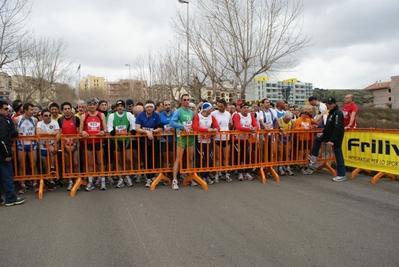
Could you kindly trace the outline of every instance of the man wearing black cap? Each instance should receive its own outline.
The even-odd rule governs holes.
[[[12,109],[13,109],[15,113],[11,118],[12,122],[14,119],[15,118],[19,116],[22,115],[23,111],[22,106],[23,108],[23,103],[19,100],[15,100],[12,105]]]
[[[327,105],[329,113],[325,127],[322,133],[318,133],[316,138],[314,142],[314,145],[308,158],[311,164],[314,165],[319,154],[320,147],[322,142],[326,143],[330,148],[331,146],[335,154],[337,169],[337,176],[332,179],[332,180],[337,182],[346,180],[344,160],[341,147],[343,139],[344,133],[344,117],[342,112],[337,105],[335,98],[328,98]]]
[[[126,107],[127,111],[128,111],[133,114],[134,103],[132,99],[127,99],[126,102]]]

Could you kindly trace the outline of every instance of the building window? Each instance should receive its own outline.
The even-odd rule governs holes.
[[[388,88],[388,92],[391,93],[391,88]]]
[[[391,101],[391,97],[388,97],[388,101]]]

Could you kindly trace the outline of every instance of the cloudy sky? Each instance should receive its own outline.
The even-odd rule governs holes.
[[[297,56],[300,60],[299,65],[289,72],[279,74],[274,78],[283,79],[295,77],[302,81],[313,83],[314,87],[333,89],[349,88],[354,89],[362,89],[378,80],[389,81],[391,76],[399,75],[399,0],[381,0],[377,1],[361,0],[336,0],[332,1],[316,0],[304,0],[304,30],[311,39],[313,45],[300,52]],[[77,67],[81,63],[81,76],[91,75],[102,76],[109,80],[128,78],[129,74],[127,63],[133,66],[134,58],[148,49],[152,51],[161,51],[163,46],[173,39],[174,34],[171,25],[172,18],[180,8],[184,13],[187,7],[176,0],[70,0],[66,1],[52,0],[34,0],[30,22],[37,36],[42,36],[54,39],[63,38],[69,44],[68,57]]]

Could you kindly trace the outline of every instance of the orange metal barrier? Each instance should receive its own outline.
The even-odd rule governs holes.
[[[50,171],[50,163],[52,158],[54,158],[53,164],[56,170],[58,170],[57,150],[58,150],[57,144],[55,137],[21,136],[17,139],[13,139],[13,147],[12,145],[13,152],[14,180],[22,183],[27,180],[32,180],[37,183],[38,180],[38,198],[43,199],[43,192],[45,191],[44,184],[44,180],[49,179],[57,179],[57,172]],[[47,145],[52,144],[54,145]]]
[[[79,135],[65,135],[61,137],[62,158],[63,170],[63,178],[77,178],[69,195],[74,196],[81,185],[87,185],[83,178],[93,177],[116,176],[121,177],[125,175],[147,175],[147,178],[155,179],[151,182],[150,190],[155,190],[156,187],[162,180],[169,184],[172,183],[166,173],[171,173],[175,155],[175,140],[173,135],[159,133],[154,135],[154,140],[149,140],[146,135],[139,134],[135,135],[127,134],[112,136],[107,135],[100,138],[84,138]],[[70,149],[68,145],[71,139],[75,142],[78,152],[74,152],[70,153]],[[83,163],[82,169],[73,165],[76,157],[81,158],[77,161]],[[162,143],[162,137],[167,137],[166,141]],[[104,158],[104,154],[108,155]]]
[[[39,180],[39,198],[43,197],[45,179],[54,179],[58,177],[57,173],[52,173],[50,169],[50,162],[52,155],[54,158],[54,166],[64,179],[77,179],[69,195],[74,196],[81,185],[87,185],[83,178],[94,177],[136,175],[147,175],[147,178],[154,178],[149,190],[154,190],[159,182],[163,181],[171,185],[171,181],[167,174],[173,172],[173,164],[176,158],[176,140],[174,135],[159,134],[154,134],[154,139],[150,140],[144,135],[139,134],[133,135],[129,134],[91,138],[84,138],[80,135],[62,135],[58,143],[53,138],[33,136],[24,137],[14,140],[14,169],[16,181],[31,180]],[[315,134],[318,130],[301,131],[295,130],[283,132],[276,130],[261,130],[254,133],[235,131],[212,133],[194,133],[186,134],[181,131],[181,137],[177,145],[181,147],[184,137],[188,145],[193,138],[192,144],[197,148],[191,163],[188,153],[183,159],[183,152],[180,167],[180,173],[190,174],[183,182],[184,186],[193,179],[200,184],[205,191],[209,187],[200,177],[202,173],[210,173],[227,171],[257,169],[259,173],[257,177],[261,179],[262,183],[266,183],[266,173],[270,172],[276,181],[280,181],[280,175],[276,172],[275,167],[299,164],[308,164],[308,150],[301,154],[299,148],[310,148]],[[326,167],[334,176],[335,172],[328,163],[334,161],[333,152],[322,149],[318,162],[323,163],[316,171]],[[51,139],[55,149],[42,152],[44,157],[40,156],[40,141],[45,141],[49,144]],[[26,158],[29,154],[28,160],[22,160],[23,154]],[[58,155],[61,160],[61,166],[58,165]],[[300,139],[304,134],[310,138]],[[17,149],[19,143],[26,144],[21,146]],[[201,145],[197,146],[200,139]],[[38,161],[41,157],[43,162]],[[220,156],[216,159],[214,155]]]
[[[309,164],[307,157],[312,146],[316,133],[320,132],[320,129],[305,130],[298,130],[283,131],[275,130],[259,130],[254,133],[237,131],[219,132],[194,132],[189,134],[181,133],[180,146],[184,137],[186,144],[190,143],[190,137],[195,139],[194,145],[197,151],[194,155],[206,155],[206,157],[199,156],[199,160],[194,160],[194,164],[190,166],[189,154],[184,158],[185,166],[181,163],[180,172],[190,174],[190,176],[184,180],[183,185],[193,180],[200,184],[204,190],[208,189],[207,184],[200,177],[201,173],[230,171],[252,169],[259,169],[259,177],[263,183],[266,183],[266,173],[270,172],[278,183],[281,178],[273,167],[301,164],[305,165]],[[320,156],[317,160],[321,165],[315,170],[318,171],[325,168],[335,176],[336,172],[328,163],[335,160],[332,149],[322,145]],[[218,140],[217,136],[224,136],[227,143],[230,147],[228,154],[229,159],[228,164],[222,160],[215,160],[212,155],[216,154],[221,155],[223,149]],[[307,138],[303,138],[305,134]]]

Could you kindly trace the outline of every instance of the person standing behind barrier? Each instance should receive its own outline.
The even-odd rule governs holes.
[[[310,133],[305,132],[307,133],[297,133],[298,139],[297,138],[298,144],[298,160],[304,160],[306,156],[309,152],[310,146],[310,140],[311,138]],[[303,107],[300,111],[300,115],[295,124],[295,130],[301,130],[306,131],[311,130],[310,108],[308,105],[307,107]],[[309,175],[313,174],[313,170],[306,164],[300,165],[302,174]]]
[[[188,135],[192,130],[192,124],[194,113],[189,107],[190,103],[190,98],[188,94],[183,94],[181,97],[182,105],[174,114],[170,122],[170,126],[176,129],[176,141],[177,145],[176,154],[176,159],[173,166],[173,174],[172,189],[175,190],[179,189],[177,180],[177,176],[183,155],[186,148],[186,152],[188,159],[188,168],[193,168],[194,147],[195,141],[194,136],[188,136],[180,137],[180,132],[185,131]]]
[[[147,170],[155,168],[155,161],[160,159],[155,155],[159,155],[159,143],[157,142],[157,138],[153,136],[153,133],[158,133],[162,132],[163,128],[160,118],[158,113],[154,112],[155,106],[153,100],[147,100],[143,112],[139,113],[136,119],[135,124],[135,128],[137,133],[141,133],[146,134],[146,139],[140,136],[140,149],[144,155],[146,154],[147,156],[144,161],[144,168]],[[145,187],[150,187],[152,182],[155,178],[153,173],[147,173],[147,177]]]
[[[87,105],[85,101],[84,100],[80,100],[78,101],[77,112],[76,117],[81,118],[81,116],[87,112]]]
[[[193,130],[200,132],[216,132],[220,130],[220,127],[216,119],[211,115],[212,109],[212,105],[207,102],[202,104],[201,111],[199,114],[195,114],[193,120]],[[212,136],[205,134],[199,134],[197,137],[198,141],[197,148],[197,152],[200,157],[200,168],[208,167],[212,167],[213,155],[213,148],[211,144],[211,140]],[[213,182],[209,176],[209,173],[203,171],[201,174],[202,179],[209,185],[213,184]]]
[[[255,118],[248,110],[249,104],[245,102],[240,105],[240,112],[239,112],[233,116],[233,123],[236,130],[246,132],[250,132],[255,133],[259,128]],[[250,145],[248,140],[250,135],[246,134],[240,134],[234,136],[234,142],[235,156],[237,167],[243,163],[248,164],[254,163],[254,157],[252,154],[252,162],[250,162]],[[245,179],[250,180],[254,180],[253,176],[249,172],[249,170],[244,170],[244,175],[242,169],[238,169],[238,181],[242,181]]]
[[[346,180],[345,167],[343,154],[341,148],[345,130],[344,125],[344,117],[342,112],[336,103],[336,98],[329,98],[327,101],[327,105],[329,112],[326,125],[322,133],[318,133],[311,151],[311,154],[309,154],[308,158],[312,166],[316,163],[319,153],[320,147],[323,142],[325,143],[333,149],[335,156],[337,168],[337,176],[331,179],[337,182]]]
[[[220,134],[216,135],[215,139],[216,147],[214,152],[216,158],[215,163],[217,167],[229,167],[230,143],[230,136],[227,132],[227,134]],[[220,127],[220,131],[230,131],[232,127],[232,121],[231,114],[227,110],[227,102],[223,99],[218,101],[217,107],[218,105],[218,110],[213,111],[211,114],[214,118],[215,117]],[[217,172],[214,179],[214,183],[218,183],[220,178],[222,177],[222,172]],[[225,172],[225,178],[228,183],[233,181],[230,176],[230,172]]]
[[[56,174],[55,163],[55,154],[58,151],[56,139],[59,137],[60,131],[59,124],[52,119],[52,115],[48,109],[41,110],[43,121],[38,122],[36,132],[39,137],[47,137],[47,139],[41,139],[39,143],[40,147],[40,156],[43,164],[44,170],[47,174],[49,172],[52,174]],[[51,191],[55,189],[56,187],[55,183],[55,179],[51,179],[50,183],[47,189]],[[47,164],[50,163],[50,166]]]
[[[54,102],[49,105],[49,110],[51,113],[51,118],[52,120],[57,122],[58,120],[62,115],[61,113],[60,115],[59,109],[59,105],[56,103]]]
[[[284,161],[291,161],[292,139],[291,133],[287,132],[293,129],[294,125],[292,121],[292,117],[293,115],[290,111],[286,111],[283,117],[281,118],[280,118],[279,122],[284,131],[283,133],[279,133],[279,142],[280,142],[279,146],[280,150],[279,152],[281,156],[280,158]],[[291,166],[287,165],[288,166],[279,166],[279,171],[282,176],[286,174],[290,175],[291,176],[295,174],[291,171]]]
[[[32,172],[32,174],[38,174],[37,165],[37,141],[33,140],[17,140],[18,165],[18,169],[19,175],[26,175],[26,168],[24,171],[23,167],[27,167],[23,162],[28,154],[29,158]],[[13,122],[15,126],[15,128],[18,132],[20,136],[36,136],[36,131],[37,119],[33,117],[33,111],[34,105],[30,103],[25,103],[23,106],[23,115],[15,118]],[[20,188],[18,194],[21,194],[25,193],[26,189],[25,183],[21,181]],[[33,183],[33,189],[35,193],[39,191],[38,186],[36,179]]]
[[[171,104],[170,100],[164,100],[163,103],[164,111],[160,113],[160,119],[162,124],[164,128],[163,131],[164,135],[161,138],[161,149],[163,161],[163,168],[167,168],[169,164],[172,164],[173,154],[174,149],[173,140],[174,129],[170,125],[171,118],[172,118],[174,114],[175,113],[171,111]]]
[[[357,127],[356,120],[358,109],[357,105],[354,103],[354,99],[353,95],[349,94],[345,96],[343,108],[342,113],[343,111],[344,119],[344,125],[345,129],[352,129]]]
[[[72,113],[72,106],[70,102],[65,102],[61,104],[61,109],[64,115],[58,119],[58,124],[62,134],[67,135],[77,134],[79,131],[80,119]],[[67,137],[69,138],[65,138],[64,143],[60,143],[64,145],[62,148],[65,154],[65,173],[70,173],[72,169],[72,171],[77,174],[79,170],[78,165],[78,139]],[[73,187],[73,180],[69,178],[69,184],[67,188],[68,191],[71,191]]]
[[[93,172],[95,162],[92,151],[95,150],[95,155],[97,162],[103,170],[103,157],[102,138],[98,138],[106,134],[106,123],[104,114],[96,110],[98,105],[96,99],[92,99],[87,102],[88,108],[88,112],[87,112],[81,116],[81,122],[79,131],[83,138],[85,138],[84,146],[87,148],[86,153],[86,157],[88,169],[85,171]],[[93,176],[89,176],[86,191],[92,191],[95,187],[93,183]],[[106,190],[105,177],[101,177],[101,190]]]
[[[19,134],[11,131],[11,124],[12,124],[8,118],[8,112],[9,108],[7,103],[4,101],[0,101],[0,205],[12,206],[22,204],[25,202],[25,198],[18,198],[16,194],[15,195],[14,177],[12,161],[12,144],[11,137],[15,137]],[[5,198],[4,201],[1,197],[4,191]]]
[[[125,102],[122,100],[118,100],[116,103],[116,107],[117,111],[109,115],[107,125],[108,131],[112,137],[119,134],[125,134],[129,133],[134,134],[136,133],[135,127],[134,116],[129,112],[125,111]],[[116,163],[119,164],[119,170],[123,170],[125,171],[131,169],[132,161],[131,146],[129,138],[117,138],[116,142],[115,144],[115,140],[111,140],[111,153],[119,153],[119,162]],[[116,188],[120,188],[124,186],[124,180],[120,175]],[[130,175],[126,175],[127,186],[131,187],[133,184]],[[111,154],[111,158],[116,158],[116,154]]]

